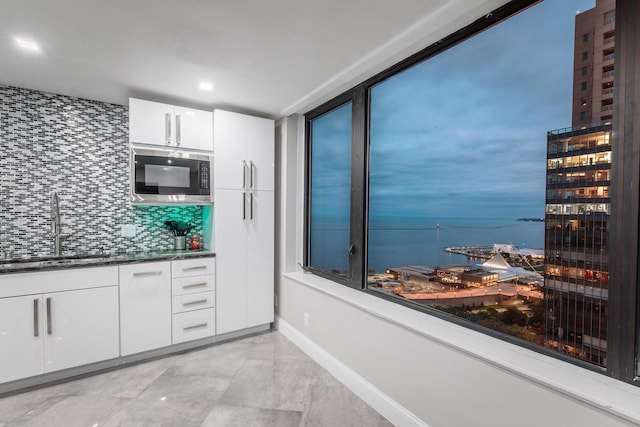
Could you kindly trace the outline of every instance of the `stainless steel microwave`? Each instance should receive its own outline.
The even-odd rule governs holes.
[[[130,156],[131,172],[131,197],[133,203],[160,204],[168,203],[197,204],[210,204],[213,200],[213,195],[211,182],[213,161],[213,156],[205,154],[173,150],[138,148],[132,147]]]

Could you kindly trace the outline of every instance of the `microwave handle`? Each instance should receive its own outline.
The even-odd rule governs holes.
[[[171,141],[171,114],[166,112],[165,117],[165,141],[167,145],[170,145]]]
[[[180,115],[176,115],[176,119],[175,117],[176,123],[176,145],[179,146],[180,146],[181,142],[181,119]]]

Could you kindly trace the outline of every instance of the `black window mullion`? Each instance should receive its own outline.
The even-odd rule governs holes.
[[[350,286],[359,289],[364,288],[366,243],[365,235],[366,201],[367,175],[366,166],[367,161],[366,126],[367,109],[366,92],[364,86],[359,86],[352,92],[352,139],[351,202],[351,239],[352,251],[350,267]]]
[[[607,339],[608,372],[615,378],[630,382],[634,381],[638,370],[636,366],[638,331],[636,326],[640,320],[638,309],[640,305],[638,287],[640,286],[638,270],[639,260],[639,195],[637,185],[640,178],[640,128],[638,128],[638,111],[635,106],[640,96],[640,51],[640,6],[636,0],[618,0],[616,6],[616,31],[615,74],[613,127],[611,186],[611,196],[612,206],[610,242],[610,283],[614,284],[609,289],[609,319]]]

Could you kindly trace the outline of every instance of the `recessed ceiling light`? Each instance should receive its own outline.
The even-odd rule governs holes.
[[[207,82],[200,82],[199,85],[199,89],[205,91],[212,91],[214,87],[215,86],[211,83]]]
[[[17,46],[22,49],[34,52],[39,52],[40,48],[38,44],[33,41],[21,38],[16,38],[14,39]]]

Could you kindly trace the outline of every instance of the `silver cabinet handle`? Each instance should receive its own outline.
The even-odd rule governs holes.
[[[188,330],[205,327],[209,324],[206,322],[203,323],[194,325],[185,327],[183,327],[183,330]]]
[[[242,219],[245,220],[246,220],[246,192],[243,192],[242,196],[243,198],[243,202],[242,200],[243,206],[243,214]]]
[[[179,146],[180,146],[181,140],[181,119],[180,115],[176,115],[175,119],[176,121],[176,145]]]
[[[183,302],[182,306],[189,306],[198,304],[202,304],[207,302],[207,299],[205,298],[203,299],[186,302]]]
[[[253,193],[250,193],[250,219],[253,220],[253,202],[254,200]]]
[[[52,334],[52,326],[51,311],[52,313],[51,304],[51,297],[46,298],[46,307],[47,327],[47,334],[50,335]]]
[[[246,181],[247,167],[247,163],[244,159],[243,162],[243,182],[242,187],[243,189],[246,188]]]
[[[253,161],[250,161],[249,165],[250,177],[250,187],[252,190],[254,186],[254,182],[253,175],[254,165]]]
[[[171,114],[166,112],[165,117],[165,135],[166,143],[168,146],[171,142]]]
[[[208,284],[206,282],[202,282],[202,283],[191,284],[187,285],[182,285],[183,289],[187,289],[199,287],[204,287]]]
[[[33,301],[34,321],[34,329],[33,333],[34,337],[38,337],[39,335],[39,312],[38,314],[39,299],[34,299]]]
[[[190,271],[198,270],[207,269],[207,266],[205,265],[199,265],[201,266],[196,266],[184,268],[182,270],[183,272]]]
[[[136,277],[140,277],[151,276],[160,275],[163,273],[160,271],[151,271],[147,272],[137,272],[133,273],[133,276]]]

